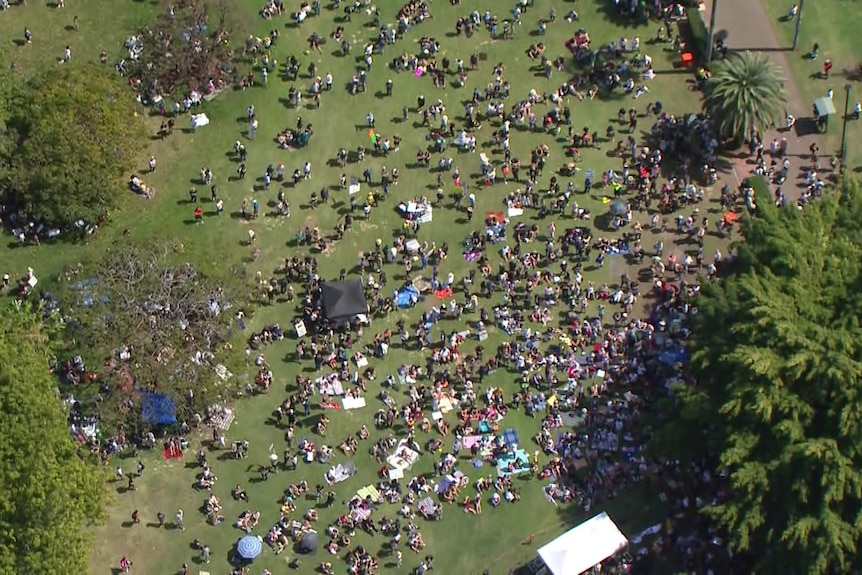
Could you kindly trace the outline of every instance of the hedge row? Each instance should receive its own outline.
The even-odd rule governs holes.
[[[708,27],[700,11],[696,9],[690,9],[687,12],[689,38],[687,38],[687,46],[694,54],[698,62],[704,62],[706,56],[706,52],[708,37]]]

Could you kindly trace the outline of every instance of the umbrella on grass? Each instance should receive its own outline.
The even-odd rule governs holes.
[[[304,535],[300,542],[299,546],[299,550],[301,553],[310,554],[316,552],[318,545],[318,534],[312,531]]]
[[[611,215],[616,217],[620,217],[625,216],[628,212],[628,205],[626,201],[618,198],[612,201],[609,206],[609,210]]]
[[[236,545],[237,554],[244,559],[249,560],[253,560],[261,554],[262,550],[262,542],[260,538],[256,536],[248,535],[239,539]]]

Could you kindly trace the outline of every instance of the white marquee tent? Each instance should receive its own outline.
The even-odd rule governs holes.
[[[628,544],[628,540],[609,516],[604,512],[580,524],[539,549],[538,554],[553,575],[579,575],[618,552]]]

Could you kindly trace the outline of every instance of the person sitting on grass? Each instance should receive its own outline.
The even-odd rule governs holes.
[[[362,425],[358,431],[357,433],[357,437],[361,440],[366,440],[370,437],[370,433],[366,425]]]
[[[232,497],[236,500],[242,500],[248,502],[248,497],[246,492],[238,483],[231,492]]]

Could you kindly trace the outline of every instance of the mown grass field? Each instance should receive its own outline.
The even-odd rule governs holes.
[[[539,1],[523,15],[512,40],[491,39],[485,30],[469,38],[454,35],[455,20],[475,9],[507,17],[511,6],[496,1],[476,0],[456,8],[441,0],[430,5],[433,17],[408,32],[404,40],[374,58],[366,92],[351,97],[344,86],[362,63],[355,60],[374,31],[364,13],[347,22],[335,22],[342,12],[328,9],[297,27],[285,16],[268,22],[257,16],[258,2],[241,0],[236,3],[251,28],[234,36],[264,35],[277,26],[281,35],[271,55],[281,63],[296,55],[303,73],[312,62],[320,75],[333,74],[334,86],[315,109],[307,97],[299,110],[286,105],[289,87],[307,91],[310,78],[289,82],[272,73],[266,86],[226,92],[203,106],[212,123],[192,133],[179,129],[164,141],[154,137],[149,150],[158,160],[157,172],[143,176],[156,192],[152,201],[134,197],[118,184],[124,205],[88,244],[61,244],[19,248],[10,240],[0,247],[1,266],[15,276],[31,265],[47,283],[66,264],[91,261],[114,243],[169,238],[181,243],[185,257],[205,267],[244,263],[247,273],[270,277],[286,257],[307,253],[292,241],[301,227],[318,227],[328,234],[347,209],[347,192],[336,190],[342,170],[333,164],[337,148],[370,147],[365,115],[373,113],[379,135],[402,138],[400,149],[385,158],[369,154],[365,162],[347,165],[346,175],[360,179],[368,167],[377,183],[382,167],[398,168],[402,176],[390,195],[338,243],[318,256],[322,275],[333,276],[356,265],[360,251],[370,249],[378,237],[386,244],[402,229],[396,203],[437,191],[437,173],[414,165],[415,152],[428,146],[427,131],[413,112],[403,121],[402,108],[414,106],[418,96],[444,101],[451,121],[460,124],[464,102],[490,81],[492,66],[501,61],[512,90],[510,102],[525,99],[531,88],[547,93],[568,78],[569,72],[556,72],[547,80],[525,53],[531,44],[545,42],[550,58],[568,54],[563,42],[583,26],[597,45],[640,34],[645,52],[653,56],[657,77],[649,83],[650,93],[640,99],[570,101],[574,131],[586,126],[603,134],[609,124],[624,135],[626,126],[616,124],[617,109],[634,107],[643,113],[648,102],[661,100],[666,111],[678,114],[699,110],[699,101],[674,66],[675,54],[645,41],[654,35],[654,25],[636,27],[613,21],[609,0],[584,0],[576,3]],[[263,350],[277,378],[269,394],[241,400],[227,440],[249,440],[252,454],[245,462],[210,455],[218,481],[215,491],[225,506],[226,524],[208,527],[199,511],[207,494],[192,490],[196,470],[191,453],[180,463],[146,458],[147,470],[132,493],[118,483],[108,525],[98,531],[91,573],[110,573],[124,554],[134,561],[133,573],[173,573],[198,555],[189,546],[194,538],[206,542],[213,549],[212,564],[193,568],[226,574],[228,551],[241,533],[230,525],[244,508],[262,511],[261,534],[278,518],[278,501],[288,483],[305,478],[312,486],[321,481],[327,466],[313,464],[254,483],[258,465],[266,463],[271,443],[280,454],[284,433],[266,421],[289,390],[298,370],[309,367],[287,361],[296,342],[292,338]],[[439,573],[504,573],[530,559],[538,546],[585,517],[579,510],[556,508],[542,497],[540,479],[522,483],[523,501],[471,516],[447,506],[442,522],[420,525]],[[123,38],[167,5],[132,1],[70,0],[63,11],[32,1],[0,15],[0,35],[10,41],[0,52],[22,75],[56,64],[64,45],[72,46],[73,61],[96,60],[102,49],[119,54]],[[447,150],[477,196],[476,217],[472,222],[447,199],[445,208],[435,210],[433,223],[421,227],[419,240],[451,245],[451,255],[439,271],[460,276],[472,267],[460,256],[461,241],[481,224],[482,213],[502,210],[505,194],[523,183],[484,187],[478,177],[482,150],[499,164],[503,153],[489,143],[496,121],[480,129],[476,154]],[[414,52],[421,35],[438,39],[442,56],[467,60],[472,52],[483,55],[478,71],[470,73],[466,87],[435,88],[429,79],[387,69],[387,63],[404,52]],[[562,154],[568,136],[517,128],[511,139],[512,155],[527,163],[532,149],[544,143],[551,148],[550,160],[537,188],[544,191],[558,168],[569,160]],[[662,517],[661,503],[647,490],[636,490],[606,506],[629,535]],[[290,218],[272,215],[278,185],[255,191],[267,165],[283,162],[288,175],[307,161],[312,163],[312,178],[284,188],[293,210]],[[226,205],[224,214],[217,217],[205,187],[199,185],[206,224],[195,225],[186,191],[197,182],[200,167],[209,166]],[[321,530],[357,489],[376,480],[377,467],[361,446],[355,458],[359,474],[337,487],[338,501],[333,510],[321,510]],[[369,421],[378,404],[373,384],[365,410],[333,413],[327,440],[335,445]],[[582,151],[574,186],[580,192],[587,169],[597,174],[622,165],[608,143]],[[315,128],[308,148],[281,151],[273,141],[278,132],[296,124],[298,117]],[[281,300],[254,313],[248,331],[276,322],[287,328],[297,314],[291,304]],[[322,53],[307,53],[305,40],[313,31],[326,38],[340,24],[354,45],[351,57],[340,57],[331,39],[322,46]],[[406,363],[423,362],[417,354],[396,349],[374,366],[382,377]],[[503,424],[515,428],[530,451],[538,421],[513,412]],[[603,269],[588,272],[596,284],[616,281],[628,267],[622,258],[613,258]],[[170,522],[178,507],[185,510],[186,532],[152,527],[157,511],[163,511]],[[276,556],[268,548],[254,566],[284,573],[291,553]],[[244,180],[234,179],[237,163],[232,151],[237,139],[248,148],[248,174]],[[598,214],[605,210],[602,189],[576,196],[576,202]],[[333,202],[314,208],[308,206],[309,196],[326,185],[333,189]],[[262,216],[252,222],[239,216],[241,202],[257,198]],[[246,136],[246,107],[254,104],[260,125],[253,141]],[[486,381],[511,393],[516,375],[501,371]],[[401,2],[386,0],[377,3],[384,22],[393,22]],[[420,560],[406,555],[401,569],[384,557],[385,572],[409,573]],[[376,322],[367,334],[385,330],[399,316],[416,322],[416,309]],[[248,489],[252,501],[247,505],[232,501],[228,492],[238,482]],[[251,248],[245,245],[249,228],[255,230],[261,257],[251,262]],[[539,36],[538,23],[556,7],[557,19]],[[485,347],[492,350],[506,335],[493,327]],[[375,550],[383,542],[360,534],[355,541]],[[33,30],[33,45],[17,46],[25,26]],[[413,471],[430,472],[433,459],[426,454]],[[571,24],[562,18],[571,9],[577,9],[581,21]],[[529,211],[524,219],[543,228],[548,224]],[[466,460],[461,466],[472,478],[491,470],[471,470]],[[557,222],[560,230],[580,224],[566,217]],[[142,524],[129,525],[132,511],[140,510]],[[450,174],[443,174],[445,193],[451,195]],[[385,82],[393,80],[393,97],[385,97]],[[637,136],[649,128],[649,119],[641,118]],[[324,556],[303,563],[303,574]],[[534,547],[523,544],[532,532],[537,536]],[[446,332],[463,326],[443,321]],[[128,473],[136,466],[132,460],[122,462]],[[160,117],[149,118],[155,135]],[[177,128],[186,127],[188,119],[182,116]],[[299,502],[300,512],[314,503]],[[394,516],[395,507],[381,513]]]

